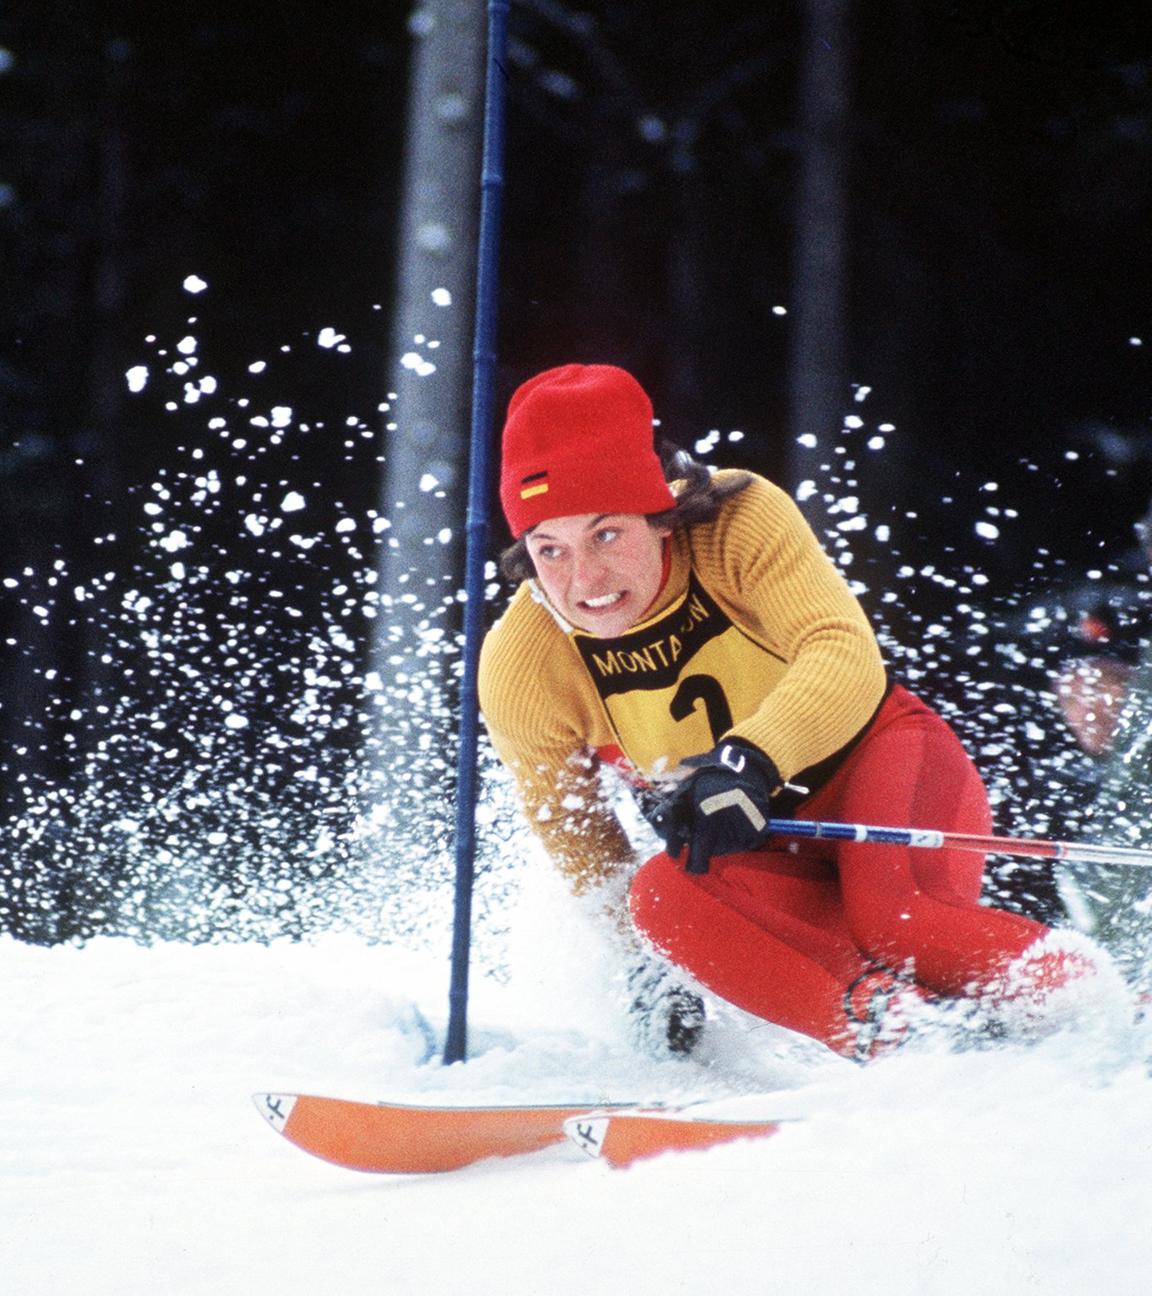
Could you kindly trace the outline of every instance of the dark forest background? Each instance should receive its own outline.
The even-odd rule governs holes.
[[[796,487],[814,462],[797,451],[797,320],[822,286],[802,237],[823,213],[801,189],[813,138],[806,133],[804,67],[832,18],[841,74],[825,88],[843,197],[833,229],[843,254],[831,314],[841,349],[829,390],[832,442],[846,413],[885,429],[883,453],[857,474],[872,522],[899,522],[903,550],[884,555],[867,595],[879,605],[884,563],[944,557],[957,572],[981,567],[993,595],[1019,610],[1038,592],[1077,590],[1090,570],[1120,584],[1131,577],[1132,526],[1152,492],[1149,376],[1152,198],[1152,32],[1144,3],[1006,0],[790,0],[780,3],[522,0],[512,3],[499,352],[500,401],[530,372],[570,360],[609,360],[632,368],[651,390],[666,432],[689,445],[717,429],[712,462],[748,464]],[[0,693],[5,802],[23,806],[31,777],[56,777],[101,737],[90,699],[112,696],[124,663],[105,651],[106,620],[56,611],[56,578],[96,599],[112,587],[110,551],[142,528],[141,503],[190,455],[225,474],[234,452],[205,434],[211,400],[189,401],[177,368],[183,336],[224,394],[209,413],[291,406],[295,437],[271,440],[261,467],[278,491],[299,487],[348,518],[373,510],[391,437],[388,396],[406,381],[394,329],[413,27],[432,9],[406,3],[200,3],[190,6],[39,0],[0,13],[0,490],[3,665]],[[292,574],[297,604],[316,610],[345,566],[372,557],[325,541]],[[907,578],[889,615],[906,630],[952,612],[954,589]],[[995,543],[974,528],[988,513],[988,483],[996,483]],[[127,371],[149,366],[145,390],[130,392]],[[209,285],[201,295],[183,287],[192,274]],[[938,690],[963,692],[952,669]],[[217,552],[231,543],[218,519]]]

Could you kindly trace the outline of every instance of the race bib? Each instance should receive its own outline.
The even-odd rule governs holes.
[[[675,767],[687,757],[709,752],[732,725],[752,714],[781,679],[788,664],[731,620],[700,584],[693,571],[685,595],[652,622],[613,639],[600,639],[575,630],[571,636],[598,692],[623,752],[642,774],[652,777]]]

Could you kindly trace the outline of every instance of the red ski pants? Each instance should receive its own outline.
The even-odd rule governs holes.
[[[852,1054],[863,1008],[876,990],[889,990],[910,973],[924,991],[954,996],[986,987],[1049,929],[1025,917],[979,905],[984,859],[979,853],[945,849],[919,849],[853,842],[782,842],[769,848],[714,859],[707,875],[687,875],[682,864],[662,852],[641,867],[631,885],[630,906],[636,926],[665,954],[713,992],[746,1011],[820,1040],[841,1053]],[[952,730],[939,715],[905,689],[895,687],[867,733],[826,785],[805,801],[795,817],[927,828],[981,834],[991,832],[991,813],[982,779]]]

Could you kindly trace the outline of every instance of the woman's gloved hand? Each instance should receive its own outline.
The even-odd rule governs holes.
[[[661,801],[650,815],[652,825],[664,841],[668,854],[677,857],[687,844],[686,872],[707,874],[712,857],[755,849],[769,837],[770,799],[784,784],[773,761],[749,742],[734,737],[723,741],[712,753],[683,762],[694,771]]]

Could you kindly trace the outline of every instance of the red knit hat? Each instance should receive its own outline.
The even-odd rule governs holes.
[[[503,435],[501,485],[501,500],[511,531],[516,538],[546,519],[592,513],[658,513],[671,508],[675,502],[653,446],[653,410],[647,394],[633,376],[616,366],[572,364],[547,370],[522,384],[512,396]]]

